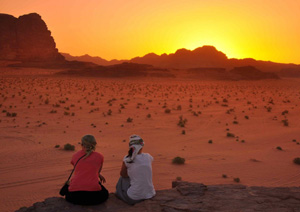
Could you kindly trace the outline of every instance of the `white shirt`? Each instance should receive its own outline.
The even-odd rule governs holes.
[[[127,194],[131,199],[136,200],[148,199],[153,197],[156,193],[153,185],[152,178],[152,164],[153,158],[150,154],[146,153],[142,153],[137,155],[132,163],[128,163],[124,162],[127,168],[127,172],[130,179],[130,185],[131,185],[127,191]]]

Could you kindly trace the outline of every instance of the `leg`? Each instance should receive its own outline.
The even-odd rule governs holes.
[[[134,200],[130,198],[127,194],[127,190],[129,189],[130,185],[130,180],[131,179],[127,178],[120,177],[118,182],[116,186],[116,195],[118,198],[131,205],[135,205],[134,204],[139,202],[142,200]]]
[[[66,195],[66,200],[74,204],[83,205],[94,205],[99,204],[105,202],[108,198],[108,192],[105,188],[100,191],[80,191],[68,192]]]

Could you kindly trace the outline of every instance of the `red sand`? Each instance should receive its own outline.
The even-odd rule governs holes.
[[[58,77],[51,75],[59,70],[17,69],[1,68],[0,73],[0,121],[0,207],[1,211],[11,211],[23,206],[27,206],[51,196],[58,196],[58,191],[68,176],[72,167],[69,162],[74,152],[62,150],[65,143],[74,144],[79,151],[81,137],[86,134],[93,134],[98,142],[97,150],[105,155],[105,160],[102,172],[107,181],[106,185],[110,192],[114,192],[123,156],[127,153],[128,137],[132,134],[139,134],[145,141],[144,152],[149,152],[154,158],[153,169],[155,189],[166,189],[171,187],[171,181],[180,176],[183,180],[210,184],[234,184],[233,178],[239,177],[242,184],[262,186],[299,186],[300,180],[299,166],[293,164],[293,159],[300,156],[300,120],[300,79],[293,79],[258,81],[200,81],[171,79],[103,79]],[[185,165],[174,165],[171,160],[177,156],[185,157],[186,161]],[[184,129],[176,125],[181,115],[188,120]],[[226,137],[227,132],[234,133],[238,138]],[[289,126],[284,126],[281,121],[288,118]],[[17,113],[17,117],[7,117],[7,113]],[[133,118],[131,124],[126,121],[128,117]],[[172,113],[165,113],[166,108],[170,109]],[[284,110],[288,110],[288,114],[282,115]],[[112,115],[106,115],[110,108]],[[183,108],[177,111],[178,104]],[[284,151],[277,150],[279,145]],[[270,112],[266,111],[268,107],[272,108]],[[181,134],[183,130],[187,131],[185,135]],[[224,173],[228,178],[221,178]],[[60,149],[54,146],[60,144]],[[207,143],[211,138],[212,144]],[[50,113],[53,109],[57,113]],[[151,118],[146,117],[151,113]],[[121,103],[125,108],[121,109]]]

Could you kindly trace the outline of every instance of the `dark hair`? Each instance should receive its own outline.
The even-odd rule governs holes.
[[[127,158],[132,156],[134,148],[132,147],[131,147],[128,152],[128,155],[125,157]],[[127,163],[133,163],[133,161],[129,162]]]

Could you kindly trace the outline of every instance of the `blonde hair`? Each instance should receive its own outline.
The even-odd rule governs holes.
[[[97,143],[95,137],[92,135],[86,135],[82,137],[81,141],[81,145],[85,148],[86,156],[84,158],[88,157],[94,150],[95,152],[95,148]]]

